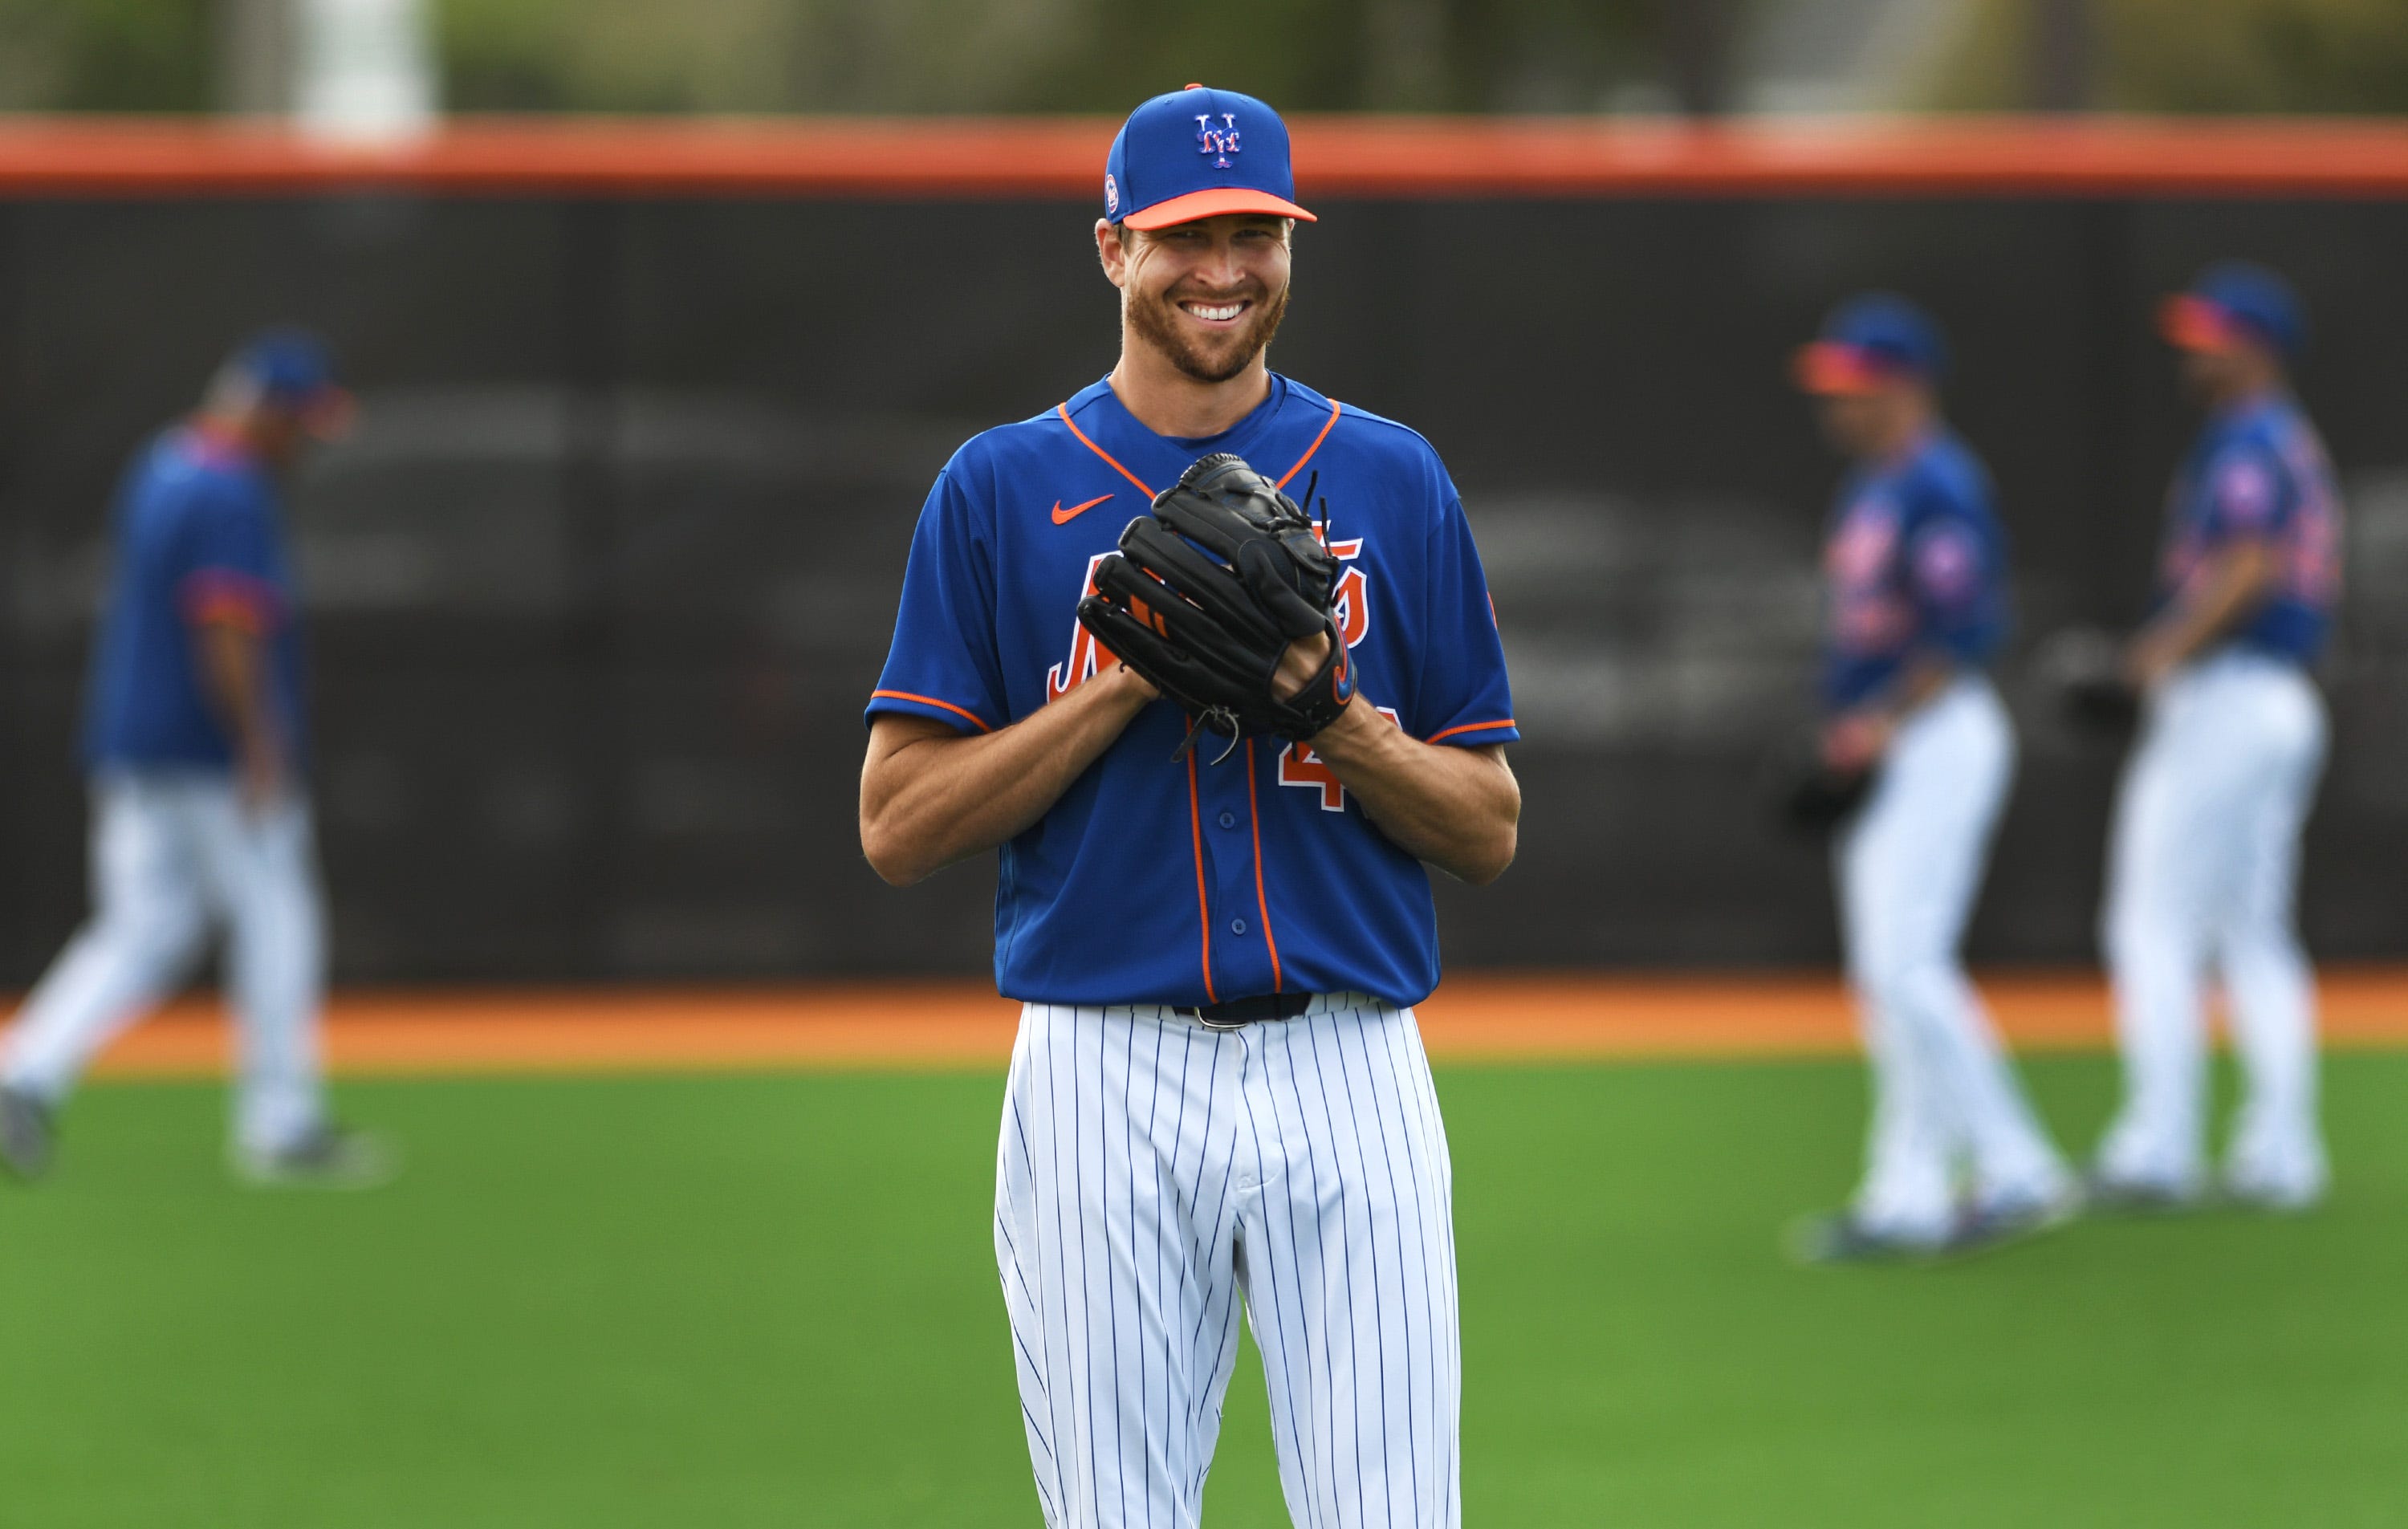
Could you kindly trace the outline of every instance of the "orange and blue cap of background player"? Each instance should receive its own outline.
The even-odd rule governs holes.
[[[2284,278],[2264,267],[2238,261],[2219,263],[2204,271],[2186,291],[2168,297],[2160,306],[2157,322],[2161,336],[2179,349],[2222,353],[2243,345],[2257,345],[2286,360],[2295,357],[2305,342],[2305,320],[2297,295]]]
[[[1116,136],[1108,156],[1104,184],[1105,219],[1139,230],[1153,230],[1218,215],[1257,213],[1312,221],[1314,216],[1296,203],[1288,129],[1274,110],[1260,100],[1239,93],[1192,85],[1182,91],[1156,96],[1137,107]]]
[[[1875,293],[1854,297],[1831,311],[1815,340],[1797,351],[1792,367],[1799,388],[1821,396],[1866,393],[1904,379],[1936,385],[1946,369],[1946,348],[1937,324],[1917,306],[1894,294]]]
[[[259,332],[244,342],[230,359],[230,366],[255,385],[260,401],[302,419],[316,434],[337,435],[348,425],[355,409],[353,396],[337,381],[332,354],[322,340],[310,332],[296,327],[281,326]]]

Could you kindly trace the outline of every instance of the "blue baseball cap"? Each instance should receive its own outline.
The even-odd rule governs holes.
[[[263,401],[294,410],[307,410],[345,394],[335,379],[332,355],[322,340],[307,331],[292,327],[278,327],[260,332],[245,341],[231,359],[232,366],[257,384]]]
[[[2182,349],[2221,352],[2243,342],[2262,346],[2287,359],[2297,355],[2306,338],[2305,317],[2296,293],[2282,277],[2266,267],[2231,260],[2210,266],[2186,292],[2167,298],[2159,309],[2159,332],[2170,342]]]
[[[1146,231],[1224,214],[1261,212],[1312,222],[1315,217],[1296,204],[1287,127],[1270,107],[1253,96],[1190,84],[1183,91],[1155,96],[1136,107],[1116,136],[1108,156],[1104,184],[1105,217],[1108,221]]]
[[[1816,340],[1799,350],[1794,366],[1799,387],[1810,393],[1828,395],[1867,393],[1901,379],[1936,383],[1947,368],[1947,349],[1937,325],[1918,306],[1895,294],[1875,292],[1849,299],[1829,313]]]

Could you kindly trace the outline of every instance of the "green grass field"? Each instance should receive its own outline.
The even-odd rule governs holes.
[[[404,1137],[411,1163],[401,1183],[367,1195],[265,1194],[232,1188],[218,1168],[219,1092],[199,1086],[104,1085],[79,1100],[55,1180],[0,1199],[0,1524],[290,1526],[1035,1525],[988,1236],[997,1078],[834,1076],[352,1084],[345,1108]],[[2408,1518],[2408,1054],[2336,1058],[2328,1085],[2341,1189],[2326,1211],[2287,1223],[2234,1216],[2077,1226],[2049,1239],[1942,1270],[1795,1270],[1775,1256],[1780,1223],[1842,1192],[1853,1167],[1863,1087],[1855,1066],[1832,1063],[1447,1070],[1440,1077],[1457,1163],[1466,1359],[1464,1497],[1473,1526],[2378,1526]],[[1207,1513],[1213,1526],[1282,1525],[1258,1373],[1250,1352],[1236,1381]],[[2108,1103],[2108,1065],[2067,1058],[2029,1069],[2059,1130],[2086,1144]]]

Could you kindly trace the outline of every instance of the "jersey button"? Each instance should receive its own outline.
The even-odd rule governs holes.
[[[1233,935],[1243,936],[1247,931],[1247,925],[1245,921],[1241,919],[1234,919],[1231,923],[1230,927]]]
[[[1232,812],[1223,811],[1218,818],[1219,825],[1225,829],[1234,828],[1236,824],[1236,820]]]

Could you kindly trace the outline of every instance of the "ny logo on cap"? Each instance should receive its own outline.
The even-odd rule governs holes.
[[[1235,126],[1234,114],[1225,113],[1220,115],[1225,126],[1217,131],[1211,127],[1211,114],[1197,114],[1199,152],[1216,157],[1214,168],[1231,168],[1227,156],[1240,151],[1240,134]]]

